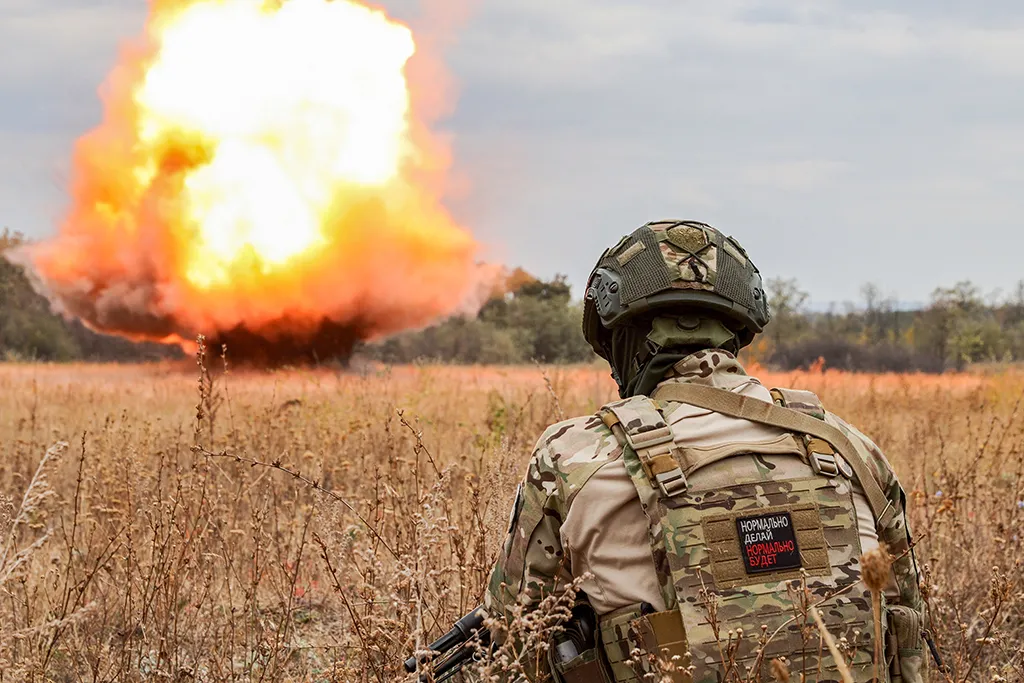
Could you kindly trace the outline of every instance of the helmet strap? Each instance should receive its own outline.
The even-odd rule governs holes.
[[[648,336],[638,350],[631,360],[632,372],[635,375],[641,371],[648,360],[659,353],[663,347]]]

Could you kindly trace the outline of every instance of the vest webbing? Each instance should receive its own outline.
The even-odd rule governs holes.
[[[708,463],[699,462],[688,468],[665,417],[664,400],[682,402],[719,413],[772,426],[761,414],[708,404],[699,397],[682,399],[655,392],[661,403],[641,395],[604,406],[600,416],[623,446],[623,465],[634,483],[648,521],[648,532],[659,589],[667,609],[662,615],[678,614],[687,651],[686,669],[671,678],[677,683],[721,683],[724,664],[721,636],[701,608],[706,590],[723,609],[718,624],[742,626],[747,634],[735,640],[735,651],[729,652],[740,672],[758,665],[762,679],[767,677],[767,661],[773,657],[803,652],[803,661],[820,670],[820,680],[841,680],[830,655],[805,653],[804,625],[788,622],[793,601],[787,597],[788,582],[801,579],[816,596],[840,587],[844,597],[830,604],[821,617],[830,631],[860,634],[867,638],[849,663],[856,683],[872,681],[870,593],[858,580],[861,548],[851,487],[824,473],[784,480],[745,481],[721,489],[689,488],[686,474]],[[775,572],[751,574],[740,539],[739,517],[787,512],[800,550],[800,568],[784,567]],[[654,628],[657,644],[638,643],[632,621],[624,628],[602,620],[602,641],[617,683],[640,683],[649,674],[664,676],[656,669],[624,661],[637,648],[650,654],[674,638]],[[843,454],[813,424],[788,422],[781,429],[804,436],[806,451],[794,443],[795,452],[811,465],[809,441],[815,440],[832,455]],[[750,399],[821,425],[824,412],[817,399],[793,395],[798,405],[812,409],[809,414]],[[763,647],[756,636],[756,625],[767,626],[774,638]],[[863,451],[849,450],[851,462],[870,461],[866,446]],[[843,460],[842,477],[850,481],[856,477]],[[750,453],[758,453],[765,443],[750,443]],[[868,465],[859,474],[872,478]]]
[[[879,528],[887,526],[895,513],[893,506],[880,487],[869,467],[863,453],[842,431],[823,421],[802,413],[754,398],[745,397],[723,389],[687,383],[671,383],[659,387],[652,395],[652,399],[676,401],[729,416],[814,436],[831,444],[845,459],[851,467],[864,492]]]

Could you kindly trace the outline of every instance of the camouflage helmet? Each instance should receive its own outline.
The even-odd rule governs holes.
[[[648,223],[622,239],[603,253],[588,280],[584,306],[583,329],[585,338],[598,354],[608,359],[606,345],[610,336],[609,329],[623,325],[640,314],[676,310],[687,313],[706,312],[723,321],[735,334],[740,347],[748,345],[770,320],[770,311],[759,272],[738,242],[706,224],[693,221],[661,220]]]

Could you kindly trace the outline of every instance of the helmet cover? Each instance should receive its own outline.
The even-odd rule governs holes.
[[[693,221],[661,220],[645,224],[604,252],[589,278],[584,304],[583,330],[586,339],[599,355],[608,359],[609,330],[625,324],[642,314],[673,315],[705,315],[721,320],[734,331],[740,347],[748,345],[756,334],[761,332],[770,320],[770,310],[759,272],[738,242],[706,224]]]

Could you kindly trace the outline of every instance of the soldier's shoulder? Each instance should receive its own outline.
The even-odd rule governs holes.
[[[825,410],[825,421],[831,424],[847,434],[847,436],[858,440],[863,444],[871,451],[881,453],[881,449],[863,432],[851,423],[831,411]]]
[[[772,387],[770,391],[775,402],[796,411],[824,421],[846,433],[848,437],[857,439],[876,449],[878,448],[861,432],[852,425],[827,408],[817,394],[808,390],[783,387]]]
[[[537,451],[545,451],[563,467],[616,457],[620,452],[616,438],[597,413],[568,419],[550,426],[544,431],[537,444]]]
[[[821,420],[827,420],[827,412],[820,398],[813,392],[806,390],[782,387],[775,387],[770,389],[773,400],[788,408]]]
[[[874,468],[877,479],[884,489],[895,476],[892,467],[877,444],[863,432],[852,424],[826,408],[818,397],[812,391],[782,388],[773,388],[771,391],[774,399],[787,407],[823,420],[846,434],[850,440],[863,447],[867,454],[866,462]]]
[[[564,420],[547,428],[538,441],[531,466],[533,472],[548,471],[557,474],[558,479],[567,492],[576,492],[596,470],[608,462],[621,456],[622,450],[611,430],[604,423],[597,414]]]
[[[895,490],[899,485],[895,470],[879,446],[869,437],[854,425],[833,413],[826,411],[826,421],[844,432],[853,441],[857,441],[865,448],[867,455],[866,460],[868,465],[873,469],[877,482],[887,494],[893,495]]]

